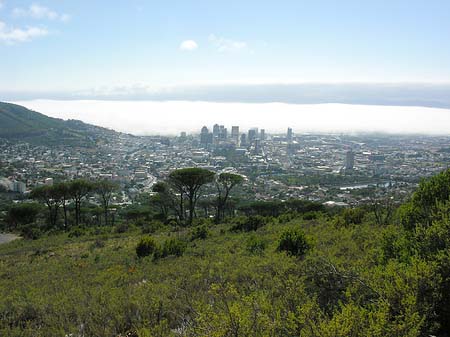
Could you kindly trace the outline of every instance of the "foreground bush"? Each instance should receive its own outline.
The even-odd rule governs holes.
[[[186,243],[183,241],[179,239],[175,238],[172,238],[165,241],[162,247],[155,251],[155,256],[154,254],[155,259],[160,258],[164,258],[168,256],[174,256],[178,257],[182,256],[186,248]]]
[[[154,239],[150,236],[146,236],[141,239],[136,248],[136,253],[139,258],[152,255],[156,250],[157,252],[158,248],[157,244]]]
[[[279,241],[277,251],[286,251],[290,255],[300,257],[304,255],[309,250],[310,246],[306,239],[305,234],[301,230],[297,229],[291,229],[282,233]]]
[[[257,229],[266,225],[266,219],[261,216],[257,215],[255,216],[243,217],[237,218],[235,223],[232,227],[233,232],[234,231],[245,231],[247,232],[252,231],[256,231]]]
[[[203,240],[207,238],[209,233],[208,232],[208,228],[204,225],[200,226],[198,226],[192,229],[191,240],[193,241],[197,239],[201,239]]]

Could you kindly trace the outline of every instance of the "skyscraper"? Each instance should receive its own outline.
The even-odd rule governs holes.
[[[248,142],[251,144],[258,136],[258,128],[251,128],[248,132]]]
[[[240,145],[243,146],[247,146],[247,142],[246,135],[247,134],[243,133],[240,138]]]
[[[287,131],[287,141],[291,142],[293,139],[293,135],[292,128],[288,128]]]
[[[218,124],[214,124],[213,129],[213,136],[214,138],[219,137],[220,131],[220,126]]]
[[[219,138],[223,140],[227,139],[227,128],[224,127],[224,125],[220,125],[219,132]]]
[[[209,131],[207,127],[205,126],[203,126],[201,130],[200,139],[200,143],[203,145],[207,145],[209,142]]]
[[[354,166],[354,152],[353,154],[352,150],[348,150],[346,154],[345,169],[348,170],[353,170]]]
[[[261,129],[260,132],[260,140],[263,141],[265,140],[265,129]]]

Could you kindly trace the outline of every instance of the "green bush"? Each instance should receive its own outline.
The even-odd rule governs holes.
[[[363,209],[359,208],[346,208],[342,210],[341,214],[337,215],[334,220],[334,225],[337,227],[347,227],[353,225],[358,225],[362,223],[366,213]]]
[[[155,220],[152,221],[143,225],[142,226],[142,233],[146,234],[150,234],[154,233],[163,227],[164,227],[164,224],[162,222]]]
[[[202,240],[207,238],[209,234],[207,226],[203,225],[204,226],[198,226],[194,228],[193,229],[191,235],[191,241],[193,241],[197,239],[202,239]]]
[[[71,238],[77,238],[85,234],[85,232],[82,228],[78,227],[75,227],[69,232],[68,237]]]
[[[182,256],[186,248],[186,246],[185,242],[179,239],[175,238],[172,238],[165,241],[162,250],[162,257],[166,257],[171,255],[178,256],[176,257]]]
[[[290,255],[300,257],[304,255],[310,249],[310,245],[306,239],[305,234],[301,230],[297,229],[289,229],[281,234],[279,241],[277,250],[286,252]]]
[[[122,234],[128,232],[130,230],[130,226],[127,224],[126,223],[122,223],[115,226],[115,233]]]
[[[43,235],[43,232],[38,228],[32,225],[30,225],[22,227],[20,232],[22,237],[26,238],[27,239],[37,240],[38,239]]]
[[[235,220],[235,224],[230,228],[234,231],[245,231],[247,232],[252,231],[256,231],[257,229],[266,225],[266,218],[258,215],[254,216],[244,217],[240,217]]]
[[[263,239],[259,238],[253,235],[247,239],[246,244],[246,250],[253,254],[262,254],[266,248],[267,244]]]
[[[306,220],[314,220],[318,218],[318,212],[312,211],[308,211],[310,212],[305,212],[303,215],[303,219]]]
[[[155,253],[158,250],[158,246],[156,242],[153,237],[149,236],[147,236],[142,238],[136,247],[136,253],[139,258],[151,255]]]

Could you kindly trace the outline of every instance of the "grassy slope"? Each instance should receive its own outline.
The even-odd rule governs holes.
[[[64,235],[33,241],[19,241],[0,246],[0,312],[9,312],[9,316],[0,317],[0,335],[16,336],[28,329],[30,337],[39,325],[42,336],[55,336],[79,332],[82,321],[87,336],[111,336],[137,328],[144,337],[151,329],[154,335],[166,336],[175,328],[182,327],[185,320],[195,318],[197,323],[187,330],[196,332],[192,335],[221,336],[237,323],[243,337],[255,329],[262,329],[261,336],[269,335],[269,330],[282,332],[280,325],[287,320],[283,309],[296,304],[312,305],[313,294],[306,296],[303,289],[309,285],[306,281],[308,267],[332,263],[336,268],[356,271],[373,264],[375,244],[380,231],[365,225],[349,229],[337,229],[323,222],[306,222],[298,219],[286,224],[269,224],[254,233],[234,233],[229,231],[229,225],[215,226],[206,240],[196,240],[190,243],[184,257],[170,257],[154,262],[150,258],[136,259],[135,246],[142,235],[136,231],[132,233],[84,237],[71,239]],[[275,251],[280,232],[291,227],[302,227],[314,244],[313,250],[302,260]],[[255,235],[268,244],[263,254],[252,254],[245,248],[248,238]],[[154,235],[160,242],[169,236],[187,236],[182,232],[164,232]],[[266,314],[252,321],[255,304]],[[361,277],[371,277],[363,273]]]

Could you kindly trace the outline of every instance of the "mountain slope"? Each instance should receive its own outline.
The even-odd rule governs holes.
[[[66,121],[60,119],[52,118],[26,108],[22,106],[9,103],[0,102],[0,138],[6,139],[12,141],[23,141],[38,145],[56,145],[75,146],[90,147],[95,145],[97,139],[103,135],[116,133],[113,131],[83,123],[84,122],[72,120]]]

